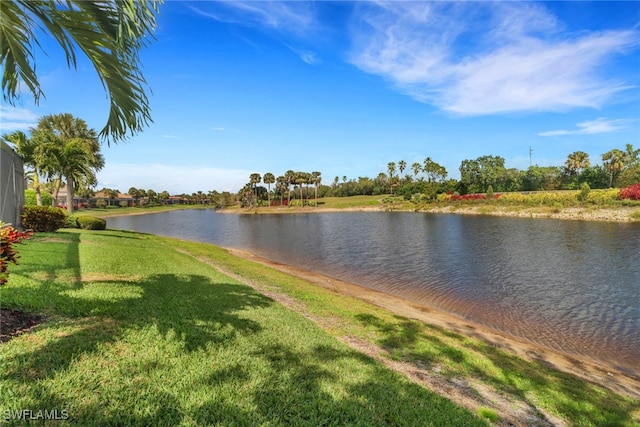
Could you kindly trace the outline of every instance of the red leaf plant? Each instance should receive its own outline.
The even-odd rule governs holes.
[[[6,284],[8,275],[7,271],[9,263],[17,264],[17,260],[19,256],[18,252],[13,245],[18,244],[32,235],[32,232],[21,232],[8,224],[4,224],[0,221],[0,286]]]

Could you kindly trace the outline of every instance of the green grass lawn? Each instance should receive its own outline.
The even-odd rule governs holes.
[[[22,256],[20,266],[10,266],[10,283],[0,290],[2,306],[42,313],[48,320],[34,331],[0,345],[0,416],[8,410],[66,410],[74,425],[265,425],[272,426],[307,425],[427,425],[460,426],[486,425],[502,416],[489,401],[475,414],[459,407],[342,343],[339,338],[350,337],[382,346],[390,359],[435,368],[450,380],[484,385],[515,404],[529,405],[575,426],[631,426],[640,424],[640,403],[605,389],[514,356],[482,342],[392,314],[364,302],[345,297],[299,279],[234,256],[215,246],[128,232],[63,230],[55,234],[38,234],[20,249]],[[329,320],[322,329],[306,317],[287,308],[238,281],[216,271],[214,265],[270,291],[285,294],[302,304],[310,317]]]
[[[62,231],[54,234],[39,234],[21,248],[21,265],[12,268],[9,285],[1,289],[2,305],[43,313],[48,320],[35,330],[0,346],[0,412],[21,410],[66,411],[70,422],[81,426],[134,425],[270,425],[486,425],[479,417],[424,389],[338,341],[309,320],[244,285],[216,272],[212,267],[176,250],[171,241],[146,235],[113,231],[99,232]],[[67,422],[51,421],[50,425],[61,425]]]

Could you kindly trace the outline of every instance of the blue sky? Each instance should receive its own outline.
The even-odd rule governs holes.
[[[322,172],[323,183],[330,184],[335,176],[353,178],[386,172],[388,161],[422,162],[428,156],[446,167],[450,177],[458,178],[460,161],[489,154],[505,157],[507,167],[528,168],[530,146],[534,165],[562,165],[571,151],[587,151],[593,164],[601,163],[601,153],[630,144],[640,147],[640,7],[637,2],[486,2],[367,2],[167,1],[161,10],[155,41],[142,52],[143,72],[151,89],[152,125],[125,143],[102,147],[107,166],[99,173],[99,186],[127,191],[131,186],[174,193],[216,190],[238,191],[253,172],[283,174],[287,169]],[[67,70],[63,55],[52,40],[45,40],[36,55],[37,70],[46,96],[36,107],[27,95],[14,109],[3,103],[0,121],[1,132],[31,127],[41,115],[67,112],[86,120],[91,127],[100,130],[107,119],[108,99],[89,62],[80,60],[77,70]]]

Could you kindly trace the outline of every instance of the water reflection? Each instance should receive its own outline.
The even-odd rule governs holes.
[[[355,212],[291,215],[224,215],[205,210],[188,210],[141,216],[110,218],[107,225],[112,228],[128,229],[212,243],[223,246],[249,250],[267,258],[400,296],[415,302],[432,305],[524,339],[557,349],[615,363],[630,372],[640,373],[640,233],[640,224],[612,223],[407,213]]]

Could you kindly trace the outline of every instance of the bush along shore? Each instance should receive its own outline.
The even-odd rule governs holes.
[[[434,199],[418,193],[410,198],[395,196],[368,196],[336,197],[319,199],[317,205],[313,200],[303,206],[298,204],[293,206],[264,206],[245,208],[231,207],[220,211],[226,213],[300,213],[344,211],[352,210],[361,211],[409,211],[433,213],[471,214],[536,218],[545,218],[627,222],[640,221],[640,184],[633,186],[635,192],[629,193],[635,198],[621,198],[622,190],[618,189],[600,190],[587,190],[551,191],[520,193],[474,194],[462,195],[442,193]]]
[[[616,391],[550,368],[545,361],[527,360],[495,345],[436,325],[396,315],[366,301],[271,268],[210,245],[121,231],[64,229],[54,233],[36,233],[20,250],[20,264],[10,268],[9,283],[1,288],[2,314],[17,310],[37,315],[42,323],[0,345],[0,410],[8,425],[23,425],[26,418],[39,418],[44,425],[288,425],[433,425],[452,426],[497,425],[637,425],[640,421],[640,388],[631,380]]]

